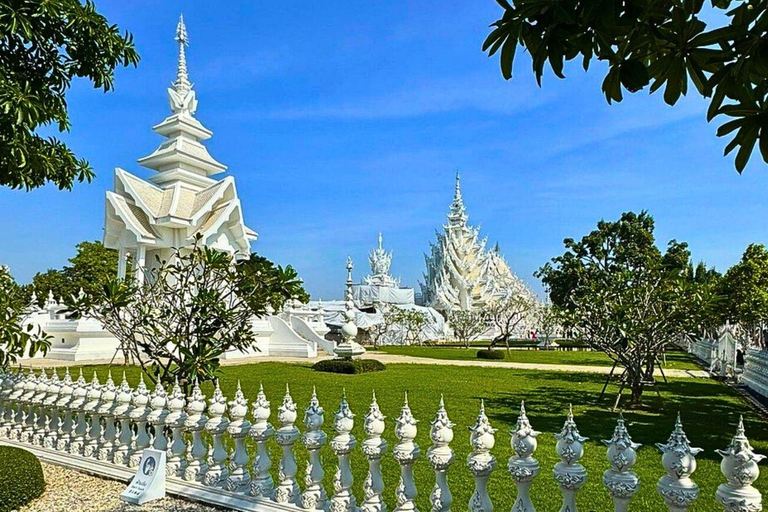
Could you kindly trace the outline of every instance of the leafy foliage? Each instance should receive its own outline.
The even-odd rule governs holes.
[[[249,259],[238,262],[236,268],[242,277],[254,283],[259,283],[250,299],[251,307],[257,310],[267,304],[275,310],[280,310],[287,300],[296,299],[303,303],[307,303],[310,297],[303,287],[303,282],[299,277],[297,272],[290,264],[284,268],[253,252]]]
[[[384,323],[394,330],[398,331],[404,335],[404,343],[408,345],[422,344],[421,333],[427,321],[427,317],[424,312],[414,309],[393,307],[384,312]]]
[[[69,260],[70,266],[65,266],[60,270],[50,269],[44,273],[38,273],[33,277],[32,288],[38,299],[38,305],[42,305],[50,290],[58,299],[68,302],[82,289],[85,294],[90,295],[98,294],[107,282],[117,277],[118,254],[115,250],[106,248],[100,241],[91,242],[85,241],[77,244],[77,254]]]
[[[386,369],[385,365],[379,361],[374,359],[330,359],[317,362],[312,367],[313,370],[321,372],[345,374],[358,374],[382,371]]]
[[[486,307],[485,314],[496,330],[496,335],[491,340],[489,346],[489,350],[503,342],[509,350],[509,341],[518,334],[518,329],[522,322],[531,316],[535,310],[536,304],[533,299],[521,294],[502,296],[490,302]]]
[[[483,349],[476,352],[476,357],[480,359],[497,360],[501,360],[505,359],[505,353],[503,350]]]
[[[94,174],[88,162],[77,158],[64,143],[53,137],[46,138],[35,132],[42,126],[53,125],[61,132],[70,128],[65,95],[74,77],[87,78],[95,87],[107,92],[114,88],[114,69],[119,66],[137,65],[139,57],[135,50],[132,36],[128,33],[121,34],[118,28],[97,12],[91,0],[83,4],[77,0],[15,0],[0,3],[0,185],[30,190],[50,182],[60,189],[70,189],[75,181],[90,181]]]
[[[39,352],[45,354],[50,347],[50,337],[37,326],[24,322],[24,309],[27,304],[26,293],[13,279],[7,266],[0,266],[0,369],[6,369],[26,353],[30,357]]]
[[[579,58],[586,71],[594,60],[607,63],[608,71],[601,86],[608,103],[622,101],[624,90],[633,93],[648,87],[651,93],[662,89],[664,101],[671,106],[688,93],[689,82],[702,97],[711,98],[706,120],[721,116],[732,119],[718,127],[717,136],[735,135],[725,147],[726,156],[738,147],[734,164],[738,172],[743,171],[758,140],[763,161],[768,162],[768,12],[768,0],[737,1],[727,0],[711,0],[711,7],[705,10],[704,0],[662,0],[652,1],[594,0],[590,1],[566,0],[495,0],[504,10],[502,17],[491,25],[492,30],[483,44],[483,50],[493,55],[500,51],[501,72],[506,79],[511,79],[517,46],[525,48],[532,58],[532,67],[539,85],[547,65],[558,78],[564,78],[564,63]],[[704,19],[728,19],[727,23],[712,28]]]
[[[578,241],[569,238],[564,241],[566,252],[547,263],[536,274],[548,288],[550,299],[560,312],[563,326],[572,330],[576,338],[605,353],[626,371],[627,384],[632,391],[632,402],[640,402],[645,383],[653,380],[653,373],[659,354],[678,339],[699,330],[695,310],[709,307],[710,294],[701,292],[699,287],[689,279],[690,257],[686,244],[671,240],[664,255],[655,245],[653,218],[645,212],[638,214],[627,212],[616,222],[600,221],[596,229]]]
[[[20,508],[43,494],[46,485],[40,461],[30,452],[17,447],[5,446],[0,446],[0,512],[9,512]]]
[[[99,294],[79,297],[72,306],[73,311],[98,319],[119,341],[121,349],[141,365],[152,381],[170,385],[176,378],[187,391],[193,381],[203,382],[213,380],[219,369],[219,359],[226,351],[250,349],[255,341],[251,326],[251,316],[264,314],[267,304],[262,300],[270,295],[263,292],[264,284],[258,281],[254,275],[237,271],[230,255],[204,246],[199,236],[191,248],[177,249],[169,261],[159,261],[156,268],[146,269],[143,283],[114,279],[107,282]]]
[[[476,312],[463,310],[454,310],[449,313],[448,318],[451,327],[455,337],[465,348],[469,348],[469,343],[488,330],[488,326],[486,322],[485,315],[480,312]]]
[[[758,244],[751,244],[746,249],[740,261],[728,270],[722,281],[723,292],[726,296],[726,305],[729,318],[742,324],[747,330],[758,345],[765,346],[765,326],[768,321],[768,250],[765,246]]]

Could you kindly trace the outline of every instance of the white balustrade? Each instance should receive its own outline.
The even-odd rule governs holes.
[[[517,487],[517,496],[512,508],[512,512],[536,512],[529,493],[532,481],[540,473],[540,465],[533,455],[537,447],[536,437],[541,433],[533,429],[526,413],[524,402],[522,402],[515,429],[511,433],[511,446],[514,452],[508,463],[508,469]]]
[[[479,413],[475,423],[470,429],[470,445],[472,450],[467,459],[467,464],[475,480],[475,488],[469,502],[469,511],[474,512],[490,512],[494,509],[487,490],[487,481],[496,466],[496,458],[489,453],[495,444],[495,429],[491,426],[485,412],[484,402],[481,401]]]
[[[323,431],[324,413],[314,389],[304,412],[304,436],[296,426],[297,408],[287,388],[277,415],[278,429],[269,424],[270,404],[261,387],[251,406],[252,424],[248,419],[248,401],[239,383],[233,399],[228,403],[218,385],[208,403],[196,382],[186,399],[177,382],[169,392],[160,384],[150,394],[142,381],[133,390],[124,378],[117,388],[110,375],[102,386],[96,377],[88,384],[81,374],[74,384],[68,369],[61,380],[56,372],[0,372],[0,443],[24,447],[42,459],[110,477],[128,478],[134,472],[129,465],[148,446],[167,452],[169,491],[207,503],[239,510],[362,512],[386,512],[381,465],[389,447],[383,438],[385,418],[374,395],[364,422],[365,440],[358,446],[353,434],[354,416],[345,394],[334,416],[332,439]],[[697,503],[699,509],[744,512],[762,511],[762,495],[753,485],[759,476],[758,463],[765,458],[752,450],[741,419],[728,448],[717,452],[722,456],[721,469],[725,482],[707,496],[708,504]],[[658,505],[663,501],[670,512],[687,512],[700,496],[700,489],[692,479],[700,449],[691,447],[679,417],[666,444],[657,444],[662,453],[660,466],[665,472],[656,485]],[[602,482],[617,512],[632,510],[630,502],[641,484],[632,466],[637,462],[639,445],[632,440],[623,417],[619,417],[611,439],[603,441],[610,468],[603,473]],[[430,428],[431,445],[425,459],[436,477],[418,484],[431,486],[430,504],[432,512],[449,512],[453,505],[449,483],[458,476],[452,473],[454,426],[441,399]],[[495,433],[481,400],[480,412],[470,431],[471,451],[461,477],[474,479],[474,490],[468,506],[471,512],[492,512],[488,480],[495,467]],[[530,495],[531,483],[542,471],[534,456],[539,440],[523,405],[509,441],[514,452],[507,466],[518,491],[511,512],[535,512]],[[561,460],[553,467],[553,476],[562,493],[562,512],[576,512],[576,497],[588,474],[580,462],[587,439],[580,435],[570,408],[562,429],[556,436],[555,449]],[[413,472],[421,452],[415,442],[417,427],[406,396],[394,429],[397,440],[390,458],[400,466],[396,511],[416,511],[417,484]],[[367,460],[368,470],[360,505],[353,492],[352,454],[359,449]],[[324,471],[320,451],[327,441],[338,461],[332,496],[323,490]],[[282,449],[277,487],[272,481],[269,452],[271,442]],[[296,479],[296,446],[298,439],[308,461],[301,489]],[[229,455],[224,446],[235,446]],[[249,435],[255,446],[245,444]]]

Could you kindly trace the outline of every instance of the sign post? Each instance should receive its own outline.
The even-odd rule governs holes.
[[[137,469],[137,473],[128,486],[120,495],[120,499],[133,504],[140,505],[149,501],[165,497],[166,477],[166,452],[147,448],[143,450],[142,458]]]

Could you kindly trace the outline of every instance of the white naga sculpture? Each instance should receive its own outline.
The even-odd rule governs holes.
[[[470,226],[461,194],[459,173],[456,176],[454,197],[448,216],[448,223],[443,226],[443,232],[436,232],[437,241],[430,244],[430,253],[425,256],[426,268],[421,285],[423,304],[445,312],[456,309],[469,310],[479,310],[497,297],[522,294],[535,301],[535,295],[524,282],[512,272],[499,250],[498,245],[488,252],[485,247],[488,240],[479,238],[479,229]]]

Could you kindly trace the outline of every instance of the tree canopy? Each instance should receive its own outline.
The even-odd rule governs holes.
[[[251,298],[253,310],[258,310],[268,304],[273,310],[280,310],[287,300],[296,299],[303,303],[309,302],[310,297],[303,287],[303,282],[298,273],[291,265],[281,266],[274,263],[268,259],[253,252],[249,259],[238,262],[236,268],[243,277],[249,278],[261,284],[257,287],[256,293]]]
[[[24,309],[27,304],[26,294],[22,287],[18,285],[12,277],[7,266],[0,265],[0,369],[5,370],[25,354],[30,357],[38,352],[46,353],[50,345],[50,337],[40,329],[24,322]]]
[[[482,47],[492,56],[499,53],[502,74],[507,80],[513,76],[513,65],[518,45],[531,54],[533,71],[540,86],[547,66],[558,78],[565,78],[564,69],[565,62],[580,58],[585,72],[595,60],[606,62],[608,71],[601,85],[607,102],[621,102],[624,91],[635,93],[648,87],[651,93],[662,89],[664,102],[673,106],[692,84],[696,93],[709,100],[708,121],[721,116],[729,120],[718,128],[717,137],[734,135],[724,149],[726,155],[736,149],[735,167],[739,173],[743,171],[757,143],[764,162],[768,162],[768,0],[737,1],[727,0],[608,0],[559,0],[495,0],[505,12],[494,24]],[[714,26],[704,20],[727,20]]]
[[[686,244],[671,240],[663,254],[655,244],[653,218],[646,212],[626,212],[616,221],[600,221],[595,229],[578,241],[569,238],[564,241],[566,251],[542,267],[537,273],[549,291],[549,297],[560,313],[563,327],[571,329],[577,338],[605,353],[626,371],[627,384],[632,391],[632,402],[640,402],[644,385],[652,380],[658,356],[665,348],[685,335],[698,330],[696,310],[708,308],[711,294],[704,292],[689,278],[690,254]]]
[[[86,160],[77,158],[63,142],[53,137],[45,137],[36,132],[40,127],[53,126],[61,132],[71,129],[67,109],[66,94],[74,78],[86,78],[96,87],[106,92],[114,88],[114,70],[119,66],[137,65],[139,59],[130,32],[123,33],[98,12],[91,1],[67,0],[14,0],[0,3],[0,185],[30,190],[50,182],[60,189],[71,189],[75,181],[90,181],[95,174]]]
[[[728,270],[723,278],[722,288],[726,298],[727,315],[729,319],[740,323],[749,331],[755,342],[765,345],[764,334],[765,325],[768,320],[768,250],[765,246],[758,244],[750,244],[745,251],[740,261]]]

